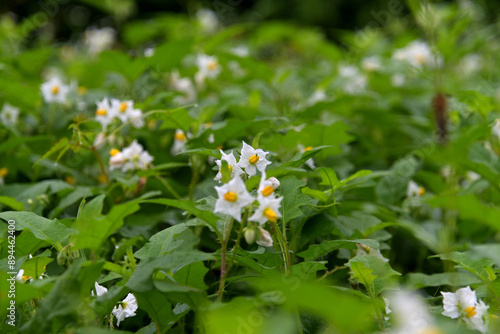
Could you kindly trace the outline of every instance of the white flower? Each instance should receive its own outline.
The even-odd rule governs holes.
[[[106,97],[101,101],[96,101],[97,108],[96,111],[96,120],[100,122],[102,126],[102,127],[104,131],[107,127],[112,121],[115,116],[116,118],[116,110],[112,108],[112,107],[107,97]]]
[[[308,105],[313,105],[321,101],[323,101],[327,99],[327,97],[324,89],[316,89],[313,93],[309,98],[307,102]]]
[[[338,70],[340,75],[344,80],[343,85],[343,89],[345,93],[351,95],[355,95],[361,93],[365,90],[367,83],[367,79],[365,75],[361,74],[357,67],[351,66],[340,66]]]
[[[279,210],[281,201],[282,201],[283,197],[274,198],[274,196],[269,196],[265,197],[260,195],[258,199],[259,201],[259,207],[249,219],[249,221],[253,221],[257,222],[261,225],[265,224],[268,221],[276,222],[278,218],[282,217],[282,216]]]
[[[410,180],[407,187],[407,197],[411,199],[418,198],[424,194],[425,193],[425,189],[422,187],[418,186],[418,184],[411,180]]]
[[[100,285],[96,282],[95,283],[95,288],[96,296],[101,296],[105,294],[108,290],[108,289]],[[91,295],[94,296],[94,291],[91,291]]]
[[[170,87],[176,91],[184,94],[184,96],[178,96],[174,98],[173,102],[180,104],[188,104],[196,101],[197,97],[197,93],[194,86],[192,82],[189,78],[181,78],[178,72],[174,70],[170,77]]]
[[[222,156],[220,160],[216,160],[215,162],[219,168],[219,172],[218,173],[214,179],[219,181],[222,179],[221,166],[221,161],[223,160],[227,162],[229,171],[231,172],[231,178],[234,178],[244,173],[243,172],[243,171],[238,164],[232,151],[229,155],[224,153],[221,149],[220,151],[222,155]]]
[[[146,48],[144,51],[144,56],[148,58],[153,56],[155,53],[155,48],[153,47],[149,47],[151,48]]]
[[[196,17],[202,28],[204,32],[209,33],[213,33],[217,29],[219,25],[219,21],[216,14],[212,11],[208,9],[204,8],[199,10],[196,14]]]
[[[216,202],[214,212],[219,212],[230,215],[236,219],[236,220],[241,222],[241,209],[247,206],[252,203],[254,199],[248,192],[244,183],[239,176],[236,176],[228,183],[220,187],[214,187],[218,194],[218,199]]]
[[[117,326],[119,326],[120,322],[124,320],[125,318],[135,316],[135,312],[138,308],[137,301],[133,294],[129,293],[126,297],[118,306],[113,309],[112,314],[116,317],[117,321]]]
[[[495,123],[492,128],[492,134],[496,136],[499,140],[500,138],[500,118],[499,118],[495,120]]]
[[[147,169],[150,165],[154,158],[145,150],[143,149],[142,145],[138,144],[135,139],[131,144],[131,145],[125,148],[121,152],[116,149],[112,149],[110,152],[111,157],[109,162],[110,166],[110,170],[119,169],[120,167],[123,172],[132,171],[138,169]]]
[[[406,78],[403,74],[399,73],[395,73],[391,78],[391,82],[394,87],[399,87],[403,86],[406,80]]]
[[[258,240],[256,240],[256,243],[261,246],[266,247],[272,247],[273,245],[273,240],[269,232],[266,230],[260,227],[259,228],[260,235]]]
[[[97,136],[95,137],[94,141],[93,146],[97,148],[104,144],[106,140],[106,136],[105,132],[99,132]]]
[[[426,305],[420,296],[408,291],[397,291],[388,295],[388,299],[386,302],[386,314],[392,313],[391,317],[392,317],[395,324],[394,328],[394,332],[398,334],[409,334],[438,333],[443,333],[435,326],[433,318],[429,313]],[[392,305],[392,309],[389,309],[389,304]]]
[[[245,169],[245,171],[250,177],[256,174],[256,170],[259,170],[261,172],[265,171],[266,168],[271,162],[266,159],[267,152],[266,152],[261,149],[255,149],[243,141],[243,145],[239,162],[238,161],[238,166]]]
[[[41,85],[41,90],[44,100],[49,103],[55,102],[58,103],[66,103],[68,94],[70,90],[69,86],[63,84],[61,80],[57,77],[53,77],[48,81]]]
[[[218,62],[217,58],[214,56],[210,56],[201,54],[197,56],[197,60],[196,60],[199,71],[199,75],[203,78],[215,78],[219,75],[221,71],[221,67]]]
[[[142,128],[144,125],[144,121],[142,115],[142,111],[139,109],[134,109],[134,103],[132,100],[126,101],[121,101],[117,99],[111,99],[111,109],[113,110],[113,114],[118,118],[124,123],[130,120],[132,124],[135,128]]]
[[[394,54],[393,53],[393,58],[402,61],[404,61],[417,68],[420,68],[425,65],[429,65],[433,67],[437,67],[441,65],[442,59],[438,57],[436,65],[436,59],[434,58],[431,50],[427,43],[418,40],[412,42],[405,47],[401,49],[396,50]]]
[[[174,136],[174,142],[171,149],[171,155],[175,155],[181,152],[185,151],[186,148],[187,138],[183,130],[179,129],[177,129]]]
[[[85,30],[84,38],[84,42],[88,49],[90,54],[95,55],[106,49],[110,49],[115,42],[116,34],[115,30],[108,27],[99,29],[93,28]]]
[[[471,75],[476,73],[482,69],[484,62],[480,54],[469,54],[462,58],[462,59],[459,66],[460,72],[464,74],[465,75]]]
[[[260,183],[258,188],[257,193],[259,197],[266,197],[271,196],[274,192],[279,186],[280,184],[279,180],[274,177],[272,177],[268,179],[266,179],[266,174],[263,170]]]
[[[248,47],[244,45],[240,45],[236,47],[233,47],[230,52],[239,57],[248,57],[250,52],[249,51]]]
[[[375,55],[376,56],[371,56],[363,59],[362,62],[362,67],[367,71],[376,71],[380,69],[381,67],[381,61],[379,57]]]
[[[443,296],[443,304],[444,310],[442,314],[453,319],[461,317],[470,329],[477,330],[483,333],[487,333],[487,309],[490,307],[486,305],[481,300],[477,301],[476,293],[468,286],[458,290],[454,293],[446,292],[440,292]]]
[[[17,124],[19,113],[19,108],[13,106],[8,103],[5,103],[2,108],[2,109],[0,113],[0,122],[6,126],[14,126]]]

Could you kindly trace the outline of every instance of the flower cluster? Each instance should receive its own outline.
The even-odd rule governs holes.
[[[113,307],[112,314],[117,318],[117,326],[119,326],[121,321],[122,321],[126,318],[131,317],[136,315],[135,311],[139,308],[135,297],[132,293],[128,293],[128,294],[124,300],[118,303],[118,306]],[[95,282],[95,288],[96,296],[101,296],[105,294],[108,290],[104,287]],[[94,293],[92,290],[92,296]]]
[[[110,170],[120,169],[124,172],[131,171],[139,169],[143,170],[149,167],[154,158],[135,140],[131,144],[131,145],[125,148],[121,152],[117,149],[112,149],[110,152],[110,161],[109,159]]]
[[[251,213],[253,203],[257,200],[259,206],[248,219],[248,221],[258,223],[259,226],[255,226],[247,229],[245,233],[245,238],[249,244],[254,241],[256,233],[258,236],[257,244],[265,246],[272,246],[272,239],[269,233],[261,227],[268,221],[275,222],[281,217],[280,207],[283,197],[276,197],[275,191],[280,185],[279,181],[273,177],[267,179],[265,169],[271,162],[266,159],[267,152],[260,149],[255,149],[243,142],[240,159],[237,163],[233,153],[226,154],[221,150],[222,158],[215,163],[221,168],[223,160],[227,162],[228,168],[231,174],[231,180],[226,184],[215,188],[218,195],[214,212],[219,212],[229,215],[238,221],[242,223],[242,208]],[[256,198],[249,193],[241,177],[245,173],[250,177],[256,175],[257,171],[261,171],[261,178]],[[220,169],[215,179],[222,180],[222,172]]]
[[[102,101],[96,101],[97,108],[96,111],[96,119],[102,126],[105,131],[106,127],[114,120],[112,119],[118,118],[122,122],[126,122],[130,121],[135,128],[142,128],[144,125],[143,115],[141,110],[134,108],[134,101],[130,100],[126,101],[122,101],[117,99],[105,97]]]

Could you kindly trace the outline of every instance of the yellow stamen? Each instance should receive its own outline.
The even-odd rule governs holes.
[[[0,171],[0,178],[4,178],[7,174],[8,176],[8,169],[4,167],[5,168],[1,168]]]
[[[180,131],[175,133],[174,138],[175,140],[183,142],[186,141],[186,136],[182,131],[181,133]]]
[[[255,155],[254,155],[249,158],[249,162],[252,164],[254,164],[258,162],[260,158],[256,153]]]
[[[423,65],[425,63],[425,59],[426,60],[424,55],[422,54],[417,54],[415,57],[417,62],[419,65]]]
[[[423,187],[419,187],[419,195],[422,196],[425,194],[425,189]]]
[[[468,307],[464,310],[465,312],[467,317],[470,318],[477,314],[476,310],[475,312],[475,307],[470,306],[472,307]]]
[[[24,281],[29,279],[32,277],[23,275],[22,277],[22,281],[23,279]]]
[[[421,332],[421,334],[444,334],[442,333],[444,332],[439,329],[435,327],[430,327]]]
[[[79,87],[78,88],[78,95],[85,95],[87,92],[87,88],[85,87],[81,86]]]
[[[305,153],[306,152],[311,150],[315,147],[311,146],[307,146],[309,147],[304,148]]]
[[[98,110],[97,108],[96,115],[101,116],[106,116],[107,114],[107,110],[103,108],[99,108]]]
[[[207,122],[206,124],[205,122],[205,127],[208,128],[210,128],[211,127],[213,123],[211,122]]]
[[[271,186],[266,186],[261,192],[264,197],[266,197],[270,195],[274,192],[274,188]]]
[[[223,145],[220,145],[216,147],[217,150],[221,150],[223,147]]]
[[[207,67],[209,70],[213,70],[217,69],[218,65],[219,64],[215,61],[212,61],[208,63]]]
[[[272,222],[276,222],[278,217],[276,213],[271,209],[270,208],[266,208],[263,213],[266,218],[270,221]]]
[[[235,202],[237,199],[238,198],[236,193],[230,191],[228,192],[224,195],[224,199],[229,202]]]
[[[117,149],[111,149],[110,152],[109,152],[111,156],[115,156],[117,154],[121,152]]]
[[[119,108],[120,112],[124,113],[127,110],[128,106],[127,102],[122,102]]]
[[[65,180],[66,182],[67,183],[71,185],[74,185],[76,182],[75,178],[71,176],[66,176]]]
[[[59,88],[56,84],[55,86],[53,86],[51,91],[53,95],[54,95],[58,94],[59,90]]]

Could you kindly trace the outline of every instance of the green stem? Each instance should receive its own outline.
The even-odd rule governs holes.
[[[226,260],[227,246],[228,242],[231,232],[234,221],[234,218],[231,218],[231,219],[228,230],[227,230],[223,240],[221,240],[222,245],[221,252],[221,265],[220,278],[219,287],[217,295],[217,299],[218,301],[222,301],[226,275]]]
[[[272,222],[273,230],[275,231],[282,254],[284,264],[284,268],[285,274],[287,277],[289,273],[289,268],[291,267],[291,263],[289,251],[288,246],[286,242],[286,240],[278,226],[277,222]]]
[[[234,263],[235,259],[239,246],[242,234],[247,221],[248,211],[246,211],[244,218],[240,225],[240,228],[237,235],[236,242],[233,248],[231,258],[228,265],[226,272],[226,276],[227,276]]]
[[[165,187],[176,199],[181,200],[182,200],[182,198],[173,188],[168,182],[168,181],[160,176],[156,175],[155,176]]]

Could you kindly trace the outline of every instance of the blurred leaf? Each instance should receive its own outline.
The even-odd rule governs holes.
[[[376,240],[368,239],[356,239],[354,240],[327,240],[323,241],[319,244],[311,245],[308,249],[297,254],[299,256],[303,258],[307,261],[314,260],[327,255],[331,252],[340,248],[356,249],[356,244],[362,244],[372,248],[379,249],[379,244]]]

